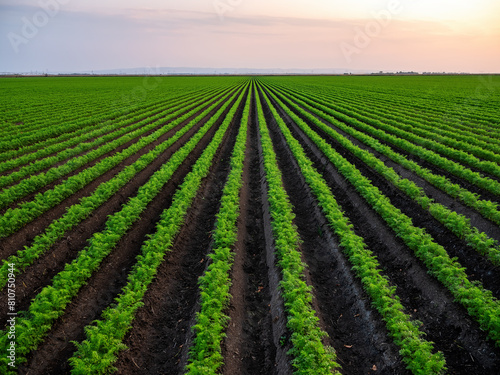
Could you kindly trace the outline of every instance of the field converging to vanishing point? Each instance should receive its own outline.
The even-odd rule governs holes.
[[[4,78],[0,79],[0,314],[2,318],[0,374],[226,374],[500,374],[500,95],[496,76],[463,76],[368,76],[72,77]]]

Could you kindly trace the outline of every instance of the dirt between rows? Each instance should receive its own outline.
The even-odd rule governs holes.
[[[271,224],[271,220],[270,207],[268,199],[268,190],[267,179],[264,168],[264,163],[262,146],[259,128],[259,123],[256,106],[256,100],[254,97],[253,106],[253,110],[255,121],[255,130],[258,154],[259,154],[259,176],[263,218],[263,231],[265,247],[265,256],[267,267],[267,273],[270,289],[270,314],[272,318],[272,339],[276,350],[275,361],[275,374],[292,374],[290,359],[287,353],[291,348],[290,333],[286,326],[286,319],[284,311],[284,301],[279,289],[279,282],[281,278],[276,263],[276,257],[274,253],[274,243]]]
[[[295,220],[302,242],[301,248],[304,260],[307,265],[307,279],[314,289],[314,307],[322,324],[322,329],[329,334],[329,339],[325,342],[336,350],[343,374],[408,374],[398,353],[398,349],[391,341],[379,315],[368,303],[369,299],[363,290],[360,282],[350,271],[350,265],[340,249],[337,238],[332,232],[301,172],[266,103],[264,109],[280,167],[284,178],[284,185],[294,207]]]
[[[490,178],[494,180],[499,181],[498,177],[488,172],[483,171],[478,168],[468,164],[469,163],[462,162],[454,158],[451,158],[442,154],[442,153],[438,151],[430,150],[437,154],[449,159],[459,164],[461,164],[468,168],[472,171],[479,173],[486,177]],[[350,110],[359,111],[359,114],[372,119],[377,120],[379,119],[373,116],[377,116],[376,114],[366,113],[362,113],[363,110],[358,107],[354,106]],[[468,151],[451,146],[444,145],[454,150],[461,151],[468,153]],[[490,161],[476,156],[472,154],[470,154],[481,161]],[[433,139],[436,143],[442,143],[437,140]],[[411,131],[405,130],[407,132],[411,133]],[[414,134],[421,137],[424,137],[420,135]],[[398,137],[397,135],[390,133],[391,134]],[[426,148],[428,147],[420,146]],[[388,125],[395,126],[390,124]],[[437,134],[435,135],[442,136]],[[410,141],[408,142],[415,143]]]
[[[373,149],[319,116],[316,115],[307,109],[295,103],[305,111],[336,131],[338,133],[349,140],[358,147],[370,152],[380,160],[387,166],[391,168],[403,178],[410,180],[423,189],[428,197],[458,213],[463,215],[470,219],[470,223],[480,231],[485,233],[490,237],[500,242],[500,227],[489,220],[484,218],[480,213],[458,201],[432,185],[428,182],[411,171],[403,167],[386,156]],[[305,121],[304,116],[294,110],[294,112]],[[314,127],[317,133],[325,134]]]
[[[103,137],[117,130],[118,129],[112,129],[98,136],[89,138],[83,141],[87,143],[95,141],[98,138]],[[18,171],[22,168],[26,166],[26,163],[19,166],[4,172],[0,172],[0,176],[7,175]],[[68,160],[66,159],[46,168],[39,171],[43,172],[50,168],[64,164]],[[53,156],[57,154],[62,151],[58,151],[46,155],[41,159],[37,159],[37,161],[45,159]],[[137,115],[131,112],[124,115],[119,116],[119,121],[124,119],[131,115]],[[96,146],[82,153],[75,155],[77,157],[85,154],[101,146]],[[150,107],[157,105],[159,103],[156,103],[146,107],[142,107],[141,110],[144,114]],[[156,115],[164,110],[164,108],[153,111],[152,116]],[[116,118],[112,118],[104,120],[104,122],[112,120],[116,120]],[[78,145],[74,146],[71,146],[71,148],[78,147]],[[138,122],[132,123],[134,124]]]
[[[488,200],[495,202],[500,203],[500,195],[496,195],[473,184],[456,176],[448,171],[437,166],[391,143],[385,141],[371,134],[369,135],[378,140],[382,144],[391,148],[396,152],[405,156],[409,159],[419,164],[433,173],[438,175],[442,175],[449,179],[452,182],[461,186],[461,187],[479,195],[481,199]],[[498,178],[488,176],[491,178],[498,181]],[[482,174],[487,175],[483,172],[476,170]],[[342,122],[342,120],[338,118],[335,119]],[[474,170],[472,167],[468,169]]]
[[[290,359],[286,353],[291,343],[282,343],[283,337],[290,337],[286,327],[283,304],[278,285],[279,275],[274,261],[269,212],[264,181],[262,159],[254,106],[252,102],[243,179],[244,183],[240,197],[242,211],[238,223],[239,232],[235,252],[235,261],[232,273],[231,301],[227,313],[231,318],[222,347],[224,366],[221,372],[225,374],[292,374]],[[175,242],[173,249],[162,266],[155,281],[148,290],[144,306],[139,312],[125,343],[130,349],[120,354],[117,366],[120,373],[131,374],[182,373],[187,361],[188,350],[193,338],[190,328],[194,322],[195,313],[199,308],[199,300],[197,280],[205,271],[210,247],[210,232],[213,228],[223,187],[228,171],[228,162],[234,143],[239,121],[239,115],[237,121],[232,124],[233,130],[229,141],[225,141],[223,155],[207,181],[203,194],[198,196],[189,213],[189,218]]]
[[[99,269],[89,280],[66,310],[63,316],[57,320],[48,335],[46,340],[28,358],[28,363],[20,368],[20,373],[41,374],[68,373],[69,369],[67,359],[73,354],[75,347],[70,341],[74,340],[80,341],[85,338],[83,328],[99,317],[102,310],[112,302],[126,282],[126,278],[147,235],[154,232],[156,223],[163,209],[168,207],[175,191],[211,139],[216,130],[220,126],[223,116],[201,140],[198,146],[178,169],[170,180],[148,206],[134,226],[119,242],[112,253],[105,258]],[[42,286],[38,281],[34,279],[31,297],[39,291]],[[58,262],[57,267],[63,267],[68,260],[64,259],[62,264]],[[49,284],[52,277],[47,277],[44,281]],[[47,256],[45,260],[46,264],[50,261],[51,256]],[[75,250],[71,257],[77,256]],[[166,159],[160,157],[158,162]],[[108,216],[114,212],[107,211]]]
[[[382,193],[390,198],[392,204],[407,216],[411,218],[414,225],[423,228],[434,238],[435,242],[443,246],[451,257],[457,257],[459,262],[466,268],[466,272],[470,280],[478,280],[488,289],[492,291],[494,296],[498,298],[500,295],[500,269],[492,264],[492,263],[467,244],[465,240],[460,239],[419,205],[407,196],[396,189],[376,172],[364,164],[336,142],[328,138],[326,134],[318,130],[318,134],[327,139],[330,144],[350,162],[358,168],[362,174],[371,180],[372,185],[376,186]]]
[[[211,231],[213,230],[223,188],[229,172],[229,161],[236,138],[238,125],[241,118],[243,101],[214,159],[209,175],[203,182],[193,203],[188,211],[185,224],[176,238],[171,251],[165,257],[164,261],[160,266],[156,277],[143,298],[144,306],[138,310],[137,315],[123,343],[130,349],[120,353],[116,366],[119,374],[173,374],[182,373],[187,363],[187,356],[192,338],[191,326],[194,322],[195,314],[199,309],[198,279],[206,270],[211,239]]]
[[[368,247],[377,257],[385,274],[389,277],[391,284],[397,286],[397,293],[410,316],[424,323],[421,328],[426,334],[426,339],[434,342],[436,350],[442,351],[445,355],[450,374],[497,374],[500,367],[500,350],[489,340],[476,322],[470,318],[465,309],[454,301],[450,293],[436,280],[429,275],[425,267],[393,232],[326,159],[312,142],[300,131],[295,123],[281,111],[281,115],[312,161],[316,169],[322,173],[337,200],[352,222],[356,233],[364,238]],[[388,197],[393,199],[393,194]]]
[[[428,211],[424,209],[405,194],[391,184],[370,167],[365,164],[326,133],[310,122],[306,121],[311,128],[315,131],[324,139],[339,153],[358,169],[366,177],[385,195],[390,197],[392,204],[406,215],[411,218],[414,225],[425,229],[434,239],[439,244],[443,246],[451,257],[457,257],[459,262],[465,267],[468,275],[471,280],[478,280],[488,289],[492,291],[494,296],[498,298],[500,295],[500,269],[492,264],[492,263],[467,244],[465,240],[459,238],[431,215]],[[329,124],[332,128],[336,129],[333,125]],[[297,115],[299,111],[294,111]]]
[[[24,287],[18,290],[17,301],[17,309],[22,310],[28,308],[32,296],[35,291],[50,283],[52,277],[63,269],[65,264],[72,261],[77,255],[78,251],[86,245],[87,240],[94,233],[103,229],[108,216],[121,208],[128,198],[135,195],[139,187],[147,181],[151,175],[161,167],[169,159],[171,155],[184,145],[187,141],[215,112],[216,108],[176,142],[138,174],[107,201],[99,207],[86,219],[65,234],[64,238],[58,241],[38,259],[22,274],[18,276],[17,282]],[[26,241],[27,236],[33,238],[35,233],[43,232],[44,228],[57,218],[57,213],[64,213],[66,207],[78,203],[80,197],[89,195],[93,190],[90,185],[75,194],[79,197],[72,196],[28,225],[18,232],[1,243],[4,251],[2,258],[12,254],[25,245],[29,245],[32,241]],[[126,160],[116,168],[129,165],[156,146],[156,142],[142,150],[138,156],[134,156],[133,160]],[[190,121],[188,119],[164,136],[170,136]],[[0,306],[0,317],[7,313],[6,306]],[[6,297],[7,290],[0,290],[0,298]],[[118,171],[111,171],[106,176],[111,179]],[[185,162],[186,164],[192,162],[192,155]],[[207,134],[202,142],[207,142],[209,136]],[[213,128],[209,134],[214,134]],[[179,171],[183,170],[181,165]]]
[[[329,334],[323,343],[335,348],[342,375],[375,374],[403,375],[409,373],[378,312],[371,304],[319,206],[260,92],[261,100],[286,190],[294,209],[296,225],[301,238],[302,259],[307,266],[304,278],[313,289],[313,305],[322,329]],[[225,375],[293,374],[291,359],[287,352],[292,346],[279,284],[281,272],[276,263],[255,98],[252,98],[241,194],[237,241],[234,251],[230,305],[227,310],[230,320],[222,346],[224,365],[220,372]],[[215,156],[209,175],[204,180],[170,252],[165,257],[124,342],[129,349],[120,352],[116,366],[119,374],[179,374],[184,372],[193,335],[192,326],[200,306],[198,279],[206,271],[216,218],[245,101],[243,100]],[[280,114],[326,181],[359,235],[378,258],[382,268],[411,318],[421,321],[426,337],[445,355],[450,374],[498,374],[500,370],[500,352],[443,286],[427,273],[427,269],[322,154],[282,109],[278,108]],[[171,204],[172,196],[221,123],[223,115],[150,204],[130,231],[124,236],[56,322],[39,348],[28,356],[28,363],[19,368],[19,374],[66,374],[70,372],[68,361],[76,349],[72,342],[85,340],[84,327],[99,317],[120,292],[148,234],[154,233],[161,212]],[[215,113],[216,108],[198,124],[97,210],[61,240],[17,278],[19,311],[27,309],[31,300],[67,263],[72,261],[94,233],[103,229],[107,216],[116,212],[141,185]],[[355,164],[393,201],[420,225],[426,227],[442,243],[467,261],[472,255],[462,242],[448,242],[450,234],[370,170],[326,135],[321,134],[335,148]],[[27,244],[71,203],[92,192],[97,187],[91,184],[30,224],[0,245],[0,257],[5,257]],[[493,288],[498,285],[497,273],[488,280],[490,268],[474,258],[469,265],[480,264],[474,274]],[[118,167],[101,177],[101,182],[111,178],[119,171]],[[0,306],[0,317],[6,321],[6,304]],[[119,165],[120,169],[136,160],[140,155]],[[7,299],[4,289],[0,294],[0,300]],[[148,152],[155,144],[140,152]]]
[[[116,154],[124,150],[140,140],[142,138],[150,135],[157,130],[174,120],[174,119],[167,121],[160,121],[160,123],[152,129],[132,139],[120,146],[104,154],[54,181],[44,186],[33,193],[19,199],[0,211],[0,214],[4,214],[7,209],[12,209],[17,207],[21,204],[33,200],[38,195],[52,189],[70,177],[76,175],[85,170],[97,164],[104,159],[108,157]],[[94,186],[97,182],[95,181],[105,181],[110,173],[120,170],[120,166],[124,165],[128,161],[134,161],[144,153],[148,148],[144,148],[120,163],[119,165],[106,172],[91,182],[87,186],[91,185]],[[173,134],[171,129],[151,144],[157,145]],[[187,119],[190,121],[210,105],[209,98],[202,103],[203,107],[194,115]],[[59,165],[66,163],[66,161],[61,161]],[[83,155],[83,154],[75,156],[76,157]],[[178,125],[177,130],[180,128]],[[76,195],[72,195],[70,198]],[[181,116],[180,114],[177,118]]]
[[[5,258],[13,254],[24,246],[29,246],[34,238],[41,233],[51,222],[64,214],[67,208],[75,204],[79,203],[80,199],[91,194],[100,184],[107,181],[112,178],[117,174],[125,167],[132,164],[155,147],[168,139],[202,112],[208,105],[208,104],[174,128],[167,132],[149,145],[123,161],[113,168],[95,179],[83,188],[43,214],[13,234],[1,240],[0,245],[0,257]],[[146,168],[149,171],[158,169],[161,165],[160,160],[167,160],[174,151],[174,152],[201,126],[197,125],[173,145],[160,157]],[[131,181],[124,187],[129,189],[133,185],[136,189],[142,185],[136,182],[140,181],[145,181],[138,176],[151,175],[142,171]],[[115,200],[121,197],[119,205],[125,203],[128,194],[121,190],[111,199]],[[205,116],[200,123],[207,121],[222,105],[221,104]],[[46,188],[53,188],[58,182],[54,182]],[[82,236],[69,235],[70,240]],[[109,199],[104,205],[111,203]],[[95,221],[94,214],[90,218]]]
[[[240,216],[238,220],[238,236],[234,251],[234,262],[231,274],[232,285],[230,290],[231,298],[228,314],[230,321],[222,347],[222,354],[224,358],[224,365],[221,372],[226,375],[240,374],[245,375],[270,375],[276,372],[274,362],[276,351],[272,335],[272,318],[270,310],[271,296],[266,264],[262,193],[260,180],[261,176],[255,108],[255,99],[252,95],[251,107],[247,132],[247,140],[242,178],[243,184],[240,194]]]

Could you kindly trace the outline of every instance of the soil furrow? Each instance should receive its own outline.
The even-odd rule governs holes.
[[[259,124],[255,99],[253,105],[254,125],[256,129],[257,147],[259,158],[259,176],[261,195],[263,219],[263,233],[265,245],[264,256],[267,267],[267,274],[270,291],[270,312],[272,320],[272,338],[276,351],[274,361],[273,375],[292,374],[291,357],[286,353],[291,349],[290,332],[287,328],[284,301],[280,291],[279,283],[281,279],[281,276],[277,266],[277,261],[274,252],[274,242],[271,223],[270,205],[268,199],[268,193],[267,179],[264,167],[263,153],[260,133],[258,129]]]
[[[52,189],[57,185],[61,183],[70,177],[75,175],[97,164],[104,159],[108,157],[116,154],[124,150],[140,140],[141,138],[149,136],[157,130],[169,123],[170,123],[176,119],[172,119],[168,121],[160,123],[152,129],[140,135],[120,146],[102,155],[88,163],[37,190],[37,191],[19,199],[0,211],[0,214],[4,214],[7,209],[11,208],[15,208],[20,204],[24,202],[31,201],[37,194],[42,194],[48,190]],[[125,160],[110,171],[99,177],[101,178],[113,171],[119,170],[121,165],[126,165],[130,164],[129,160],[132,160],[148,150],[149,145]],[[151,144],[156,145],[168,138],[167,134],[171,134],[171,130],[157,139]],[[203,107],[188,119],[191,120],[201,113],[209,105],[205,103],[210,99],[203,102]],[[177,126],[178,130],[181,127]],[[175,118],[181,117],[180,115]],[[95,180],[90,183],[91,185]],[[65,162],[61,162],[63,165]]]
[[[322,323],[323,328],[330,336],[327,343],[336,349],[338,362],[342,367],[342,374],[376,373],[387,374],[393,373],[402,374],[408,373],[398,353],[399,349],[391,341],[379,314],[369,306],[369,298],[364,292],[358,279],[353,278],[348,260],[344,257],[336,239],[301,173],[299,167],[285,141],[266,105],[265,110],[270,127],[270,131],[284,178],[284,185],[288,193],[296,215],[295,223],[303,242],[301,246],[304,261],[308,266],[308,278],[312,286],[316,302],[314,306]]]
[[[434,240],[445,248],[451,257],[457,257],[460,263],[465,267],[468,275],[471,280],[478,280],[498,298],[500,295],[500,270],[474,249],[467,245],[465,241],[460,239],[419,205],[365,164],[336,141],[327,134],[305,119],[305,122],[339,153],[358,169],[365,176],[370,179],[373,185],[380,189],[381,192],[390,199],[393,205],[399,209],[406,215],[411,218],[414,225],[425,229],[434,239]]]
[[[265,244],[263,234],[262,205],[260,188],[259,159],[257,145],[257,130],[254,118],[254,111],[250,110],[245,161],[242,178],[243,184],[240,195],[240,217],[238,221],[238,237],[235,247],[234,262],[231,276],[232,284],[230,291],[231,299],[229,310],[230,323],[226,331],[227,336],[223,344],[224,367],[221,372],[226,375],[267,375],[273,373],[274,361],[276,350],[271,336],[272,328],[270,309],[270,296],[265,257]],[[256,99],[252,98],[252,107]]]
[[[130,349],[120,353],[116,366],[119,374],[154,374],[161,373],[174,374],[181,373],[186,364],[187,353],[192,339],[191,325],[199,304],[198,279],[206,269],[212,231],[215,223],[215,215],[218,209],[223,188],[229,169],[230,156],[236,139],[237,128],[243,108],[241,104],[238,112],[223,140],[222,146],[218,151],[211,168],[210,174],[203,183],[187,215],[184,226],[176,238],[171,252],[167,254],[159,269],[155,280],[150,284],[143,300],[144,306],[138,310],[137,315],[123,343]]]
[[[280,110],[287,125],[302,145],[318,171],[322,173],[339,203],[348,214],[357,234],[364,238],[368,248],[374,252],[392,284],[397,286],[397,293],[407,310],[413,318],[423,322],[422,330],[427,334],[426,339],[435,342],[435,348],[444,354],[451,374],[468,374],[472,373],[495,374],[500,367],[500,350],[489,340],[476,322],[472,320],[462,306],[455,303],[451,294],[436,280],[429,275],[426,268],[389,228],[372,208],[368,205],[327,160],[312,142],[304,135],[293,121]]]
[[[401,176],[413,182],[425,190],[426,195],[443,205],[458,213],[463,215],[469,218],[472,226],[476,227],[480,231],[485,233],[490,237],[500,242],[500,228],[489,220],[485,218],[475,210],[468,207],[432,185],[422,178],[372,148],[353,137],[321,117],[316,115],[305,108],[299,105],[302,109],[315,117],[330,127],[357,146],[371,153],[383,162],[386,166],[391,168]],[[319,133],[319,129],[313,124],[308,121],[297,111],[293,109],[293,111]]]
[[[44,228],[48,226],[54,220],[64,214],[66,208],[78,203],[81,198],[90,195],[102,183],[112,178],[127,166],[132,164],[143,155],[155,148],[159,144],[165,141],[196,117],[202,110],[191,116],[180,124],[163,135],[157,140],[123,161],[115,167],[97,178],[83,188],[43,214],[10,236],[2,240],[0,244],[0,257],[3,259],[13,254],[25,245],[29,245],[35,236],[43,232]],[[203,118],[195,128],[199,128],[204,123],[219,109],[221,104]],[[194,130],[190,130],[188,134],[193,134]],[[187,135],[184,135],[181,139],[186,139]],[[122,204],[125,200],[124,196]],[[118,195],[123,195],[119,192]],[[156,163],[157,167],[160,165]]]
[[[92,142],[99,138],[106,136],[115,131],[119,128],[114,128],[101,134],[97,136],[92,137],[85,140],[82,142],[88,143]],[[22,168],[26,166],[26,164],[23,164],[4,172],[0,172],[0,176],[7,175],[18,171]],[[39,171],[38,173],[46,171],[52,167],[56,167],[65,163],[69,159],[65,159],[54,164],[46,168]],[[98,145],[82,153],[73,156],[70,158],[81,156],[88,153],[97,148],[101,146]],[[52,157],[56,155],[62,151],[57,151],[43,156],[43,158],[36,160],[41,160]],[[165,110],[165,108],[161,108],[154,111],[150,116],[153,116]],[[114,119],[107,119],[102,122],[110,121]],[[71,146],[70,148],[78,147],[78,143],[77,145]],[[141,110],[147,111],[148,109],[141,108]],[[135,113],[130,113],[129,116],[135,115]],[[126,126],[129,126],[134,124],[138,122],[136,122],[133,123]]]
[[[28,359],[28,364],[22,367],[20,373],[39,374],[58,374],[69,373],[70,369],[68,361],[75,349],[71,341],[81,341],[85,339],[84,327],[99,317],[102,310],[111,304],[126,283],[128,273],[133,265],[142,245],[148,234],[154,233],[156,224],[159,219],[161,212],[171,204],[171,199],[177,188],[210,141],[213,135],[222,122],[222,116],[202,139],[197,147],[175,173],[171,180],[166,184],[141,215],[140,221],[134,224],[134,228],[122,238],[114,250],[103,262],[97,273],[93,275],[86,286],[81,289],[78,295],[66,310],[65,314],[59,319],[50,332],[49,336]]]
[[[144,170],[141,172],[101,207],[91,216],[67,234],[65,238],[52,247],[51,251],[47,252],[22,274],[17,277],[16,282],[24,287],[18,289],[16,304],[18,311],[27,309],[34,294],[46,285],[50,284],[52,277],[63,269],[65,264],[72,261],[76,257],[79,250],[85,246],[88,238],[94,233],[103,229],[108,216],[118,210],[127,199],[135,194],[142,183],[146,182],[153,173],[176,151],[211,117],[210,113],[192,129]],[[202,139],[197,147],[187,158],[174,174],[167,186],[171,186],[173,193],[177,186],[182,180],[208,143],[222,121],[220,118]],[[7,312],[6,306],[1,306],[0,311],[0,316],[4,316]],[[0,291],[0,299],[6,296],[7,289]]]
[[[446,177],[453,182],[474,193],[478,194],[482,199],[489,200],[500,203],[500,197],[494,194],[468,182],[437,166],[397,146],[383,140],[371,134],[369,135],[378,140],[382,144],[391,147],[394,151],[406,156],[408,159],[418,163],[424,168],[428,169],[435,174],[442,175]],[[343,122],[342,120],[337,118],[338,121]],[[348,126],[352,126],[346,123],[344,123]],[[326,123],[328,124],[333,127],[330,123]]]

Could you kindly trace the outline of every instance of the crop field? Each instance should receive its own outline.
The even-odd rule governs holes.
[[[18,374],[347,374],[500,374],[500,101],[499,76],[389,76],[51,77],[0,78],[0,344],[0,373]]]

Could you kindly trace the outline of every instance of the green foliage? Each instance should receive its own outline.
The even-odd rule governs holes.
[[[278,167],[274,150],[264,116],[259,96],[255,87],[255,92],[257,104],[259,128],[263,153],[263,158],[268,190],[267,195],[270,207],[275,250],[282,273],[281,287],[287,316],[287,326],[291,333],[291,339],[292,347],[288,353],[293,357],[292,364],[297,374],[318,374],[339,373],[336,369],[341,366],[336,362],[335,351],[325,349],[321,339],[327,334],[319,328],[318,320],[312,307],[312,301],[311,288],[304,282],[304,267],[298,247],[300,240],[297,230],[293,223],[294,216],[292,206],[283,187],[281,173]]]
[[[460,164],[444,158],[433,152],[387,133],[383,129],[370,125],[372,120],[364,116],[360,115],[349,108],[340,107],[323,97],[308,93],[307,96],[287,88],[280,88],[292,97],[300,105],[330,122],[340,129],[360,140],[382,154],[387,156],[397,163],[410,170],[453,197],[459,199],[467,205],[477,210],[485,217],[500,225],[500,212],[497,204],[490,201],[482,200],[476,195],[458,185],[453,183],[444,176],[434,174],[427,169],[422,167],[416,162],[396,152],[390,147],[379,142],[376,138],[394,145],[466,180],[495,194],[500,190],[500,185],[491,179],[486,178],[477,173],[465,168]]]
[[[136,311],[142,304],[142,299],[148,287],[153,280],[166,252],[170,251],[174,240],[185,219],[187,211],[195,197],[203,179],[207,176],[215,154],[221,143],[243,96],[241,91],[237,100],[225,117],[223,122],[199,158],[174,195],[171,206],[163,211],[156,227],[156,231],[143,245],[137,262],[128,276],[128,282],[116,300],[116,304],[107,308],[102,315],[102,319],[96,321],[94,325],[86,327],[86,339],[81,343],[75,343],[78,349],[70,359],[72,373],[79,374],[87,371],[91,373],[102,374],[113,371],[113,364],[119,351],[126,348],[121,342],[128,331],[135,316]],[[189,149],[189,153],[206,132],[219,119],[232,100],[227,100],[217,112],[189,142],[193,147]],[[212,298],[202,295],[202,299],[208,307],[209,315],[220,309],[221,301],[216,298]],[[225,316],[218,321],[212,321],[213,327],[216,331],[221,331],[225,321]],[[216,349],[208,362],[220,357]],[[207,344],[212,349],[217,348],[217,343]]]
[[[242,184],[242,177],[247,137],[247,130],[251,96],[250,90],[246,101],[236,141],[230,162],[231,169],[224,187],[217,219],[216,227],[213,233],[214,244],[210,257],[212,261],[204,275],[199,279],[201,302],[200,312],[196,315],[196,322],[193,328],[195,335],[189,354],[189,363],[186,368],[188,374],[209,374],[216,373],[222,365],[221,343],[225,336],[224,331],[230,318],[224,312],[230,300],[229,290],[231,282],[229,273],[232,267],[233,261],[232,249],[237,239],[237,219],[239,215],[239,195]]]
[[[362,238],[356,235],[352,229],[352,225],[342,212],[328,186],[320,174],[315,170],[300,144],[293,136],[266,95],[264,94],[267,103],[280,129],[297,161],[307,183],[317,198],[318,202],[331,226],[340,239],[340,244],[348,256],[353,265],[353,269],[361,280],[374,305],[381,314],[394,341],[401,349],[401,354],[409,369],[416,374],[441,374],[445,369],[445,360],[442,352],[432,353],[433,347],[432,343],[422,338],[423,335],[415,324],[410,319],[409,315],[405,313],[399,299],[395,294],[395,288],[389,285],[387,278],[383,276],[376,258],[366,246]],[[353,180],[363,177],[352,168],[349,174]],[[293,115],[291,111],[273,95],[280,105],[289,115]],[[307,135],[312,136],[312,131],[301,123],[303,129]],[[339,160],[343,159],[338,153],[335,157]],[[434,368],[435,372],[428,372],[430,367]],[[294,121],[299,121],[298,117],[294,116]],[[327,156],[335,155],[331,153]]]
[[[305,111],[289,99],[283,94],[277,93],[277,95],[302,116],[337,141],[349,151],[381,175],[429,212],[446,227],[452,231],[457,236],[466,240],[470,246],[477,250],[480,254],[485,255],[496,265],[500,265],[500,246],[497,241],[493,240],[470,225],[470,221],[464,216],[456,213],[443,205],[436,203],[426,195],[422,188],[418,187],[415,183],[407,179],[401,178],[393,169],[388,167],[379,159],[369,152],[355,145],[348,139],[325,124],[313,115]],[[327,117],[327,119],[340,128],[347,128],[342,123],[329,116],[325,116],[323,112],[318,111],[320,115]],[[325,142],[317,133],[314,137],[316,143],[323,149],[329,149]],[[291,113],[292,118],[298,123],[303,126],[307,126],[297,115]],[[360,134],[359,138],[365,140],[369,137],[359,132],[354,132]],[[371,144],[376,143],[381,146],[379,142],[371,138]],[[276,99],[278,98],[273,94]]]
[[[143,185],[121,210],[109,216],[103,231],[94,234],[77,258],[36,295],[28,310],[19,312],[16,323],[17,364],[25,363],[28,354],[36,348],[80,290],[166,182],[236,97],[238,102],[231,107],[217,133],[173,197],[172,205],[162,213],[155,232],[143,245],[124,288],[111,306],[104,310],[100,319],[85,327],[86,340],[77,344],[78,350],[70,360],[74,374],[110,374],[117,356],[125,347],[122,342],[163,257],[169,251],[190,206],[244,94],[231,94],[249,85],[248,79],[203,77],[159,78],[161,90],[147,90],[147,98],[129,98],[143,78],[58,78],[2,79],[0,130],[0,210],[60,179],[56,186],[0,214],[0,238],[7,237],[145,147],[193,116],[189,123],[71,207],[23,249],[0,264],[0,289],[7,283],[8,263],[15,263],[18,275],[70,231],[219,105],[217,113]],[[497,196],[500,190],[500,122],[497,93],[488,92],[488,100],[463,101],[475,95],[477,77],[400,77],[387,85],[391,77],[262,77],[262,95],[298,162],[302,172],[359,279],[385,323],[410,371],[417,374],[438,374],[446,370],[444,357],[424,337],[422,323],[411,319],[375,257],[360,238],[325,183],[286,126],[269,99],[273,97],[404,242],[478,322],[483,330],[500,346],[500,303],[477,281],[469,281],[463,267],[423,230],[416,227],[352,165],[337,153],[305,123],[313,124],[408,196],[495,265],[500,265],[500,244],[471,225],[468,219],[428,197],[421,188],[384,165],[387,157],[500,226],[499,204],[482,199],[479,195],[420,165],[423,160]],[[274,239],[289,333],[280,340],[281,346],[291,345],[294,372],[301,374],[337,372],[336,352],[323,344],[325,333],[320,329],[312,305],[311,289],[305,282],[293,210],[285,192],[264,117],[260,95],[256,97]],[[228,321],[227,311],[239,202],[249,103],[247,99],[215,227],[209,268],[199,281],[202,306],[193,328],[195,335],[187,369],[191,374],[218,373],[222,364],[221,344]],[[0,333],[0,352],[5,353],[8,337]],[[0,360],[0,372],[9,373],[5,355]],[[322,118],[348,135],[344,136],[323,123]],[[440,89],[426,95],[430,81]],[[133,144],[119,152],[114,151],[129,142]],[[412,156],[408,158],[394,150],[398,148]],[[101,158],[94,166],[84,169],[87,164]],[[364,151],[363,144],[375,151]],[[82,172],[65,177],[81,168]]]
[[[112,251],[116,244],[138,218],[147,205],[156,195],[198,143],[230,104],[230,100],[226,100],[214,116],[202,126],[200,130],[182,147],[172,155],[168,162],[162,165],[138,191],[136,196],[130,199],[121,210],[109,216],[103,231],[94,234],[89,241],[89,245],[79,253],[77,258],[54,277],[52,285],[45,287],[35,298],[23,318],[18,319],[16,329],[19,327],[17,342],[17,359],[21,362],[29,352],[37,347],[51,327],[55,320],[63,314],[66,307],[95,270],[97,270],[103,259]],[[7,335],[0,335],[0,353],[7,349]],[[1,358],[0,369],[4,369],[7,365],[6,358]],[[200,167],[208,169],[207,162],[200,158]],[[37,328],[31,330],[23,329],[27,324]],[[116,334],[124,333],[124,330],[115,330]],[[212,145],[209,152],[215,152]],[[197,117],[194,121],[198,121],[203,117]],[[138,305],[134,304],[132,308],[136,309]],[[195,192],[188,192],[188,194],[195,194]]]
[[[52,245],[63,236],[66,232],[74,227],[80,222],[85,219],[96,209],[107,200],[149,164],[153,161],[186,133],[200,120],[208,113],[224,100],[230,94],[226,94],[221,97],[206,109],[187,125],[183,127],[172,136],[149,152],[141,157],[134,163],[126,167],[114,177],[98,186],[96,190],[89,196],[82,198],[79,203],[68,208],[66,213],[61,218],[57,219],[50,224],[44,233],[35,237],[31,245],[27,246],[16,254],[6,259],[0,269],[0,288],[6,284],[8,272],[8,263],[16,263],[16,273],[20,273]],[[167,125],[165,131],[179,125],[200,108],[199,106],[176,119]],[[25,221],[29,219],[27,213],[20,210],[20,221]],[[158,136],[163,133],[159,131]]]
[[[295,115],[280,101],[275,97],[279,103],[302,129],[317,145],[339,171],[356,189],[393,230],[426,265],[430,273],[445,285],[459,302],[466,307],[470,315],[480,323],[481,327],[496,344],[500,346],[500,337],[497,333],[500,329],[500,302],[492,296],[491,291],[485,290],[480,283],[470,282],[462,266],[454,259],[450,258],[445,249],[433,241],[432,237],[420,228],[413,226],[411,219],[391,204],[389,200],[365,177],[350,163],[336,151],[306,124]],[[286,139],[290,145],[294,140]]]

